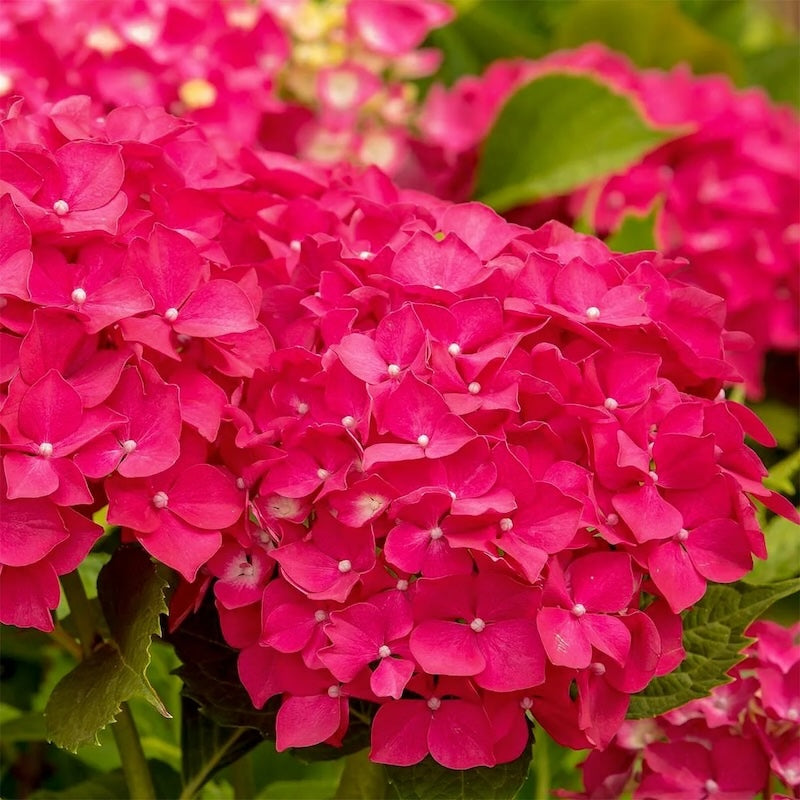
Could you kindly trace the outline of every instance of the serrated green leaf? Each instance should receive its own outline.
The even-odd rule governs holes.
[[[56,685],[44,709],[48,739],[63,748],[75,752],[80,745],[97,742],[97,732],[114,720],[123,702],[137,695],[143,696],[163,714],[169,714],[145,677],[150,658],[151,637],[160,632],[159,615],[167,611],[164,599],[165,581],[158,576],[155,566],[146,553],[137,546],[121,546],[102,569],[98,578],[98,595],[113,639],[100,645]]]
[[[685,14],[673,0],[581,0],[564,15],[558,28],[555,41],[557,47],[574,47],[589,41],[598,41],[629,56],[638,66],[668,69],[680,63],[688,63],[696,73],[724,72],[736,79],[740,78],[744,71],[742,63],[733,47],[706,31]]]
[[[655,230],[658,217],[663,204],[660,200],[653,204],[649,210],[642,213],[631,212],[625,215],[620,226],[605,242],[612,251],[624,253],[653,250],[658,250],[655,235]]]
[[[410,767],[387,767],[389,784],[398,800],[476,800],[513,800],[527,778],[531,760],[531,748],[526,748],[522,755],[512,762],[491,767],[481,767],[465,770],[451,770],[439,765],[429,756],[418,764]]]
[[[202,713],[197,703],[184,695],[182,704],[181,725],[182,763],[182,775],[184,783],[192,796],[221,769],[237,760],[258,745],[264,739],[259,732],[251,728],[222,727]]]
[[[563,72],[553,72],[532,80],[512,94],[504,105],[487,138],[479,161],[476,193],[479,199],[500,211],[547,196],[559,195],[583,186],[592,180],[624,169],[664,142],[684,131],[652,128],[644,119],[631,98],[616,92],[596,78]]]
[[[676,671],[655,679],[643,692],[632,696],[628,718],[639,719],[657,716],[695,699],[707,696],[715,686],[730,682],[727,672],[741,660],[741,652],[752,640],[744,635],[745,629],[775,602],[800,590],[800,579],[793,579],[766,586],[752,586],[742,583],[723,585],[710,585],[703,599],[684,615],[683,642],[687,657]]]
[[[757,585],[771,584],[784,580],[800,576],[800,526],[785,518],[775,516],[766,527],[764,532],[767,546],[768,558],[762,561],[757,561],[753,569],[744,579],[747,583]]]

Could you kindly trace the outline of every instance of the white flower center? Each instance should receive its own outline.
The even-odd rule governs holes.
[[[475,395],[473,394],[478,394],[481,390],[481,383],[474,381],[469,384],[467,388],[469,393]]]
[[[164,313],[164,319],[169,322],[173,322],[177,319],[178,315],[178,309],[174,307],[169,307]]]
[[[321,480],[325,480],[330,477],[331,473],[327,469],[323,468],[319,468],[316,473],[317,477]]]
[[[121,447],[123,451],[127,454],[131,453],[135,450],[137,446],[137,441],[129,439],[122,442]]]
[[[514,526],[513,521],[511,518],[506,517],[499,520],[499,526],[502,532],[507,532],[512,530]]]
[[[590,666],[592,673],[598,676],[602,676],[606,673],[606,669],[605,665],[600,662],[593,662]]]
[[[355,418],[351,415],[347,415],[342,418],[341,423],[345,428],[351,428],[355,426],[356,422]]]
[[[251,563],[247,562],[242,562],[239,566],[241,576],[252,576],[254,573],[254,567]]]
[[[613,512],[607,515],[606,521],[609,526],[616,526],[619,522],[619,516]]]
[[[352,569],[352,565],[351,561],[347,559],[343,559],[338,562],[338,570],[342,573],[349,573]]]
[[[786,713],[787,719],[793,721],[797,721],[800,717],[800,711],[796,708],[789,708]]]
[[[361,260],[368,260],[372,258],[374,254],[370,251],[366,250],[358,252],[358,258]]]
[[[291,240],[289,244],[290,249],[295,252],[299,252],[302,246],[300,240]]]
[[[439,709],[441,705],[441,700],[436,697],[432,697],[427,700],[427,705],[430,710],[435,711]]]
[[[70,206],[64,199],[60,199],[55,201],[53,205],[53,210],[56,215],[63,216],[70,212]]]
[[[525,696],[521,699],[519,703],[520,707],[524,709],[524,710],[528,710],[532,708],[533,704],[533,698]]]
[[[53,444],[49,442],[42,442],[38,447],[38,454],[44,458],[48,458],[52,456],[54,449]]]
[[[448,347],[448,353],[452,356],[458,356],[461,352],[461,348],[458,343],[452,342]]]
[[[479,633],[485,629],[486,625],[485,621],[478,617],[477,617],[470,622],[470,627],[474,632]]]
[[[438,525],[430,530],[430,535],[429,533],[431,539],[436,540],[440,539],[444,535],[442,530]]]
[[[304,402],[299,402],[296,406],[297,413],[301,415],[305,415],[309,410],[309,405]]]
[[[619,404],[617,400],[612,397],[607,397],[604,402],[604,407],[610,411],[614,411],[618,408]]]
[[[72,302],[78,305],[82,305],[87,300],[87,293],[82,287],[78,287],[73,290],[71,294],[71,298]]]
[[[714,793],[719,790],[719,786],[717,782],[709,778],[705,783],[705,787],[706,791],[710,793]]]
[[[327,614],[323,609],[319,609],[314,612],[314,618],[317,623],[323,623],[327,618]]]
[[[594,306],[592,306],[587,308],[585,312],[585,316],[590,320],[597,320],[600,316],[600,309]]]
[[[681,528],[676,536],[677,540],[681,542],[685,542],[689,537],[689,533],[687,529]]]
[[[409,586],[409,582],[404,579],[399,579],[396,584],[396,589],[399,591],[407,591]]]
[[[152,501],[153,505],[157,508],[162,509],[166,508],[168,503],[168,496],[164,491],[159,491],[153,496]]]
[[[378,653],[379,658],[386,658],[390,656],[392,651],[388,646],[384,644],[379,648]]]
[[[659,479],[658,473],[652,470],[648,472],[648,474],[651,479],[654,483],[657,483]]]
[[[427,447],[430,442],[430,437],[424,434],[418,436],[417,442],[420,447]]]
[[[242,490],[246,489],[246,484],[243,478],[241,477],[237,477],[235,482],[236,484],[237,489]]]
[[[336,698],[340,697],[341,693],[340,687],[336,685],[332,685],[327,689],[327,693],[330,698]]]
[[[586,609],[584,605],[580,603],[576,603],[571,609],[572,613],[575,617],[581,617],[586,614]]]
[[[387,371],[388,375],[392,377],[396,377],[400,373],[401,369],[399,365],[395,364],[388,364]]]

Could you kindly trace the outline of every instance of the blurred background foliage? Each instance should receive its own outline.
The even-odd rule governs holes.
[[[450,84],[463,75],[480,73],[495,59],[519,57],[535,58],[561,48],[596,40],[628,55],[638,66],[668,69],[683,62],[699,73],[725,72],[739,86],[762,86],[776,100],[800,107],[800,50],[797,34],[800,5],[792,0],[503,0],[452,0],[459,14],[451,24],[432,33],[426,43],[443,51],[444,59],[437,76],[424,82],[424,89],[435,80]],[[61,603],[55,635],[3,627],[0,666],[0,798],[63,798],[111,800],[128,796],[110,729],[100,732],[99,746],[83,746],[74,755],[46,743],[43,709],[54,686],[76,664],[68,607]],[[226,760],[221,744],[204,742],[203,756],[212,761],[211,777],[194,796],[207,800],[230,800],[241,798],[309,800],[370,796],[371,789],[352,778],[359,772],[349,768],[362,753],[331,761],[304,762],[289,753],[277,754],[272,743],[264,740],[243,758],[217,770]],[[154,642],[148,678],[174,718],[163,718],[141,697],[130,702],[159,798],[178,798],[183,790],[186,750],[181,741],[182,685],[174,671],[181,665],[171,647],[160,641]],[[759,455],[773,466],[772,484],[797,502],[798,458],[789,454],[797,447],[796,385],[785,402],[768,401],[755,408],[778,438],[778,450],[759,449]],[[576,767],[584,754],[563,749],[537,731],[538,756],[518,797],[527,800],[543,797],[549,787],[578,790],[581,782]],[[796,530],[783,520],[771,520],[766,533],[776,558],[757,566],[752,576],[754,584],[796,576],[800,562]],[[96,598],[96,577],[116,543],[115,535],[104,537],[79,570],[89,597]],[[797,619],[797,596],[784,599],[770,610],[769,617],[788,625]],[[785,365],[777,365],[777,373],[785,375]]]

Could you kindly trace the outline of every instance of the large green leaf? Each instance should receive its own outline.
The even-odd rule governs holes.
[[[744,579],[748,583],[758,585],[772,584],[787,579],[800,576],[800,526],[782,517],[775,516],[764,529],[768,554],[768,558],[763,561],[757,561],[753,569]]]
[[[734,47],[709,33],[683,12],[674,0],[582,0],[570,8],[562,19],[557,31],[554,44],[558,47],[574,47],[589,41],[599,41],[618,51],[627,54],[638,66],[668,69],[680,63],[687,63],[698,73],[724,72],[737,79],[743,75],[743,67]]]
[[[661,201],[656,201],[649,210],[643,213],[632,212],[625,215],[620,226],[605,242],[612,251],[626,253],[658,249],[655,237],[655,229],[659,212],[663,204]]]
[[[510,800],[515,797],[527,778],[531,760],[531,748],[526,748],[522,755],[512,762],[491,767],[481,767],[465,770],[453,770],[443,767],[428,757],[418,764],[410,767],[387,767],[390,786],[399,800],[476,800]]]
[[[385,800],[388,795],[387,775],[384,767],[369,760],[368,750],[364,749],[347,756],[344,760],[344,769],[334,796],[335,800]]]
[[[742,583],[723,585],[710,585],[703,599],[684,615],[683,645],[686,651],[686,659],[676,671],[656,679],[642,692],[632,697],[628,717],[633,719],[650,718],[664,713],[695,699],[707,696],[715,686],[730,682],[726,674],[741,658],[741,652],[752,640],[744,635],[745,629],[778,600],[800,590],[800,579],[791,579],[767,586],[752,586]]]
[[[632,100],[592,77],[559,72],[553,72],[535,79],[520,88],[507,100],[487,138],[479,163],[476,193],[479,199],[500,211],[547,196],[559,195],[583,186],[592,180],[622,170],[682,131],[652,128],[644,119]]]
[[[149,664],[151,637],[160,633],[159,615],[167,611],[164,599],[165,582],[158,574],[155,566],[147,554],[137,546],[121,546],[102,570],[98,579],[98,596],[113,639],[101,644],[56,685],[44,710],[48,739],[61,747],[74,752],[80,745],[97,742],[97,732],[114,720],[123,702],[135,696],[143,696],[163,714],[168,713],[148,682],[145,673]]]

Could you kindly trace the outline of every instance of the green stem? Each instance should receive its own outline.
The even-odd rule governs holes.
[[[536,786],[535,794],[534,796],[540,800],[551,797],[551,777],[548,747],[549,742],[547,736],[541,728],[537,728],[536,742],[534,746],[534,755]]]
[[[217,749],[214,755],[206,762],[201,770],[185,785],[183,790],[178,800],[191,800],[203,785],[210,774],[216,767],[221,759],[233,746],[246,729],[244,728],[237,728],[223,745]]]
[[[246,754],[234,762],[230,767],[231,781],[233,787],[235,800],[251,800],[255,795],[255,786],[252,765],[252,760],[250,754]]]
[[[80,645],[71,635],[66,632],[60,623],[56,621],[53,630],[49,633],[50,637],[74,657],[77,662],[83,659],[83,652]]]
[[[122,703],[120,712],[112,729],[119,753],[131,800],[155,800],[155,792],[136,726],[127,703]],[[90,658],[97,642],[103,639],[96,629],[92,609],[79,574],[76,570],[61,577],[61,582],[77,632],[83,658]]]
[[[120,756],[123,771],[131,800],[155,800],[156,796],[150,773],[133,716],[127,703],[122,703],[120,712],[111,728]]]
[[[83,658],[89,657],[93,651],[98,635],[95,628],[92,610],[80,577],[77,570],[61,576],[61,583],[70,608],[72,619],[77,630]]]

